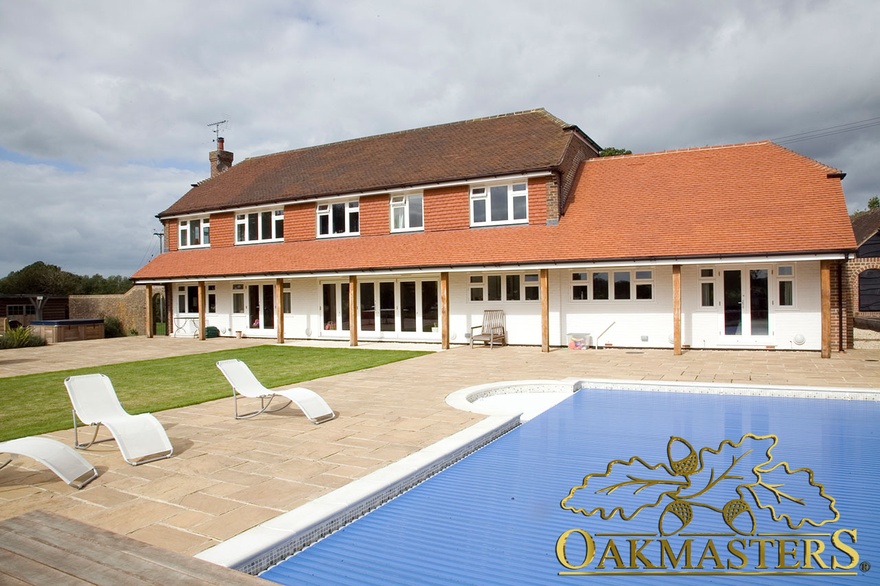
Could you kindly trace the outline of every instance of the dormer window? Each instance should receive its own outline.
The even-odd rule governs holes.
[[[317,205],[318,237],[346,236],[359,234],[359,200],[350,200],[341,202],[322,204]]]
[[[404,195],[396,195],[391,197],[390,209],[391,217],[391,232],[422,230],[424,226],[423,215],[423,198],[422,193],[415,193]]]
[[[528,186],[526,182],[476,187],[471,187],[471,226],[478,226],[523,223],[528,223]]]
[[[242,244],[272,241],[282,241],[284,237],[283,225],[284,219],[284,209],[275,209],[263,211],[237,214],[235,222],[236,232],[236,244]]]
[[[210,232],[209,219],[206,215],[205,217],[185,219],[179,220],[179,248],[183,248],[206,247],[210,245]]]

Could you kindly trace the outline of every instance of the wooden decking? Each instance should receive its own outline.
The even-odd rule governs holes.
[[[196,584],[234,585],[241,584],[267,584],[264,580],[177,553],[164,550],[148,544],[51,513],[33,511],[23,515],[0,522],[0,583],[14,585],[51,585],[56,586],[86,584],[112,585],[147,584],[165,585]]]

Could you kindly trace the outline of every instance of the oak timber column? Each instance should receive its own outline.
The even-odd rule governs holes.
[[[357,290],[358,283],[356,275],[351,275],[349,278],[349,316],[350,338],[350,346],[354,347],[358,345],[358,338],[357,317],[358,315],[357,304],[358,297]]]
[[[549,352],[549,296],[548,273],[548,269],[540,269],[539,274],[540,293],[541,303],[541,317],[542,329],[541,333],[542,347],[542,352]]]
[[[450,347],[449,318],[449,272],[440,272],[440,312],[441,334],[441,348],[447,351]]]
[[[682,355],[681,318],[681,265],[672,265],[672,272],[673,296],[673,323],[674,331],[673,335],[674,355]]]
[[[206,286],[204,281],[198,281],[198,340],[206,340],[205,324],[206,306]]]
[[[146,303],[145,330],[147,338],[153,338],[153,318],[152,295],[152,285],[147,283],[145,290]]]
[[[820,261],[821,319],[821,358],[830,358],[831,352],[831,261],[827,260]]]
[[[283,300],[283,280],[279,278],[275,282],[274,308],[277,337],[277,344],[284,344],[284,323]]]
[[[171,283],[166,283],[164,287],[165,297],[165,323],[166,321],[165,332],[166,336],[173,336],[173,287]]]

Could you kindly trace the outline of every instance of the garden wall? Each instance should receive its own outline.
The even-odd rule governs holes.
[[[145,286],[133,286],[129,291],[123,294],[103,295],[71,295],[69,299],[70,319],[79,319],[115,317],[121,321],[124,331],[129,334],[133,329],[139,335],[145,335],[145,329],[146,313]]]

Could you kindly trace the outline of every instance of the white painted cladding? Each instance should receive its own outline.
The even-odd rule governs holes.
[[[821,325],[819,260],[748,264],[686,265],[682,267],[682,345],[695,348],[767,348],[817,350],[821,348]],[[673,299],[671,266],[647,266],[619,270],[652,270],[652,300],[574,300],[572,294],[572,270],[549,269],[549,333],[551,346],[565,346],[571,333],[589,334],[594,345],[639,348],[671,348],[673,341]],[[509,344],[541,345],[541,304],[540,300],[500,301],[470,301],[471,276],[502,275],[538,271],[505,270],[495,272],[449,273],[450,341],[454,344],[467,344],[472,325],[480,325],[484,309],[504,309]],[[274,288],[273,280],[207,282],[209,295],[214,295],[214,311],[206,314],[206,325],[217,327],[223,336],[277,337],[276,328],[252,323],[254,297],[249,294],[251,286],[258,285],[261,295],[265,285]],[[347,279],[322,279],[309,277],[285,279],[290,297],[290,312],[284,315],[284,334],[286,338],[348,340],[348,329],[326,329],[321,286],[326,283],[347,284]],[[744,332],[725,333],[724,290],[724,271],[741,271],[744,283],[752,269],[767,270],[767,334],[753,335],[749,331],[750,298],[746,288],[742,293]],[[440,342],[439,326],[434,331],[426,320],[418,332],[357,330],[359,340],[392,340]],[[194,283],[175,284],[172,289],[174,295],[175,335],[194,335],[196,312],[180,312],[178,296],[185,294]],[[793,267],[793,305],[780,306],[778,267],[782,265]],[[435,280],[439,283],[438,272],[367,279],[362,277],[359,281],[390,281]],[[701,305],[701,283],[708,281],[714,285],[714,305],[707,307]],[[233,313],[233,297],[236,293],[244,296],[244,312]],[[713,271],[712,279],[700,278],[703,269]],[[614,267],[600,269],[613,274]]]

